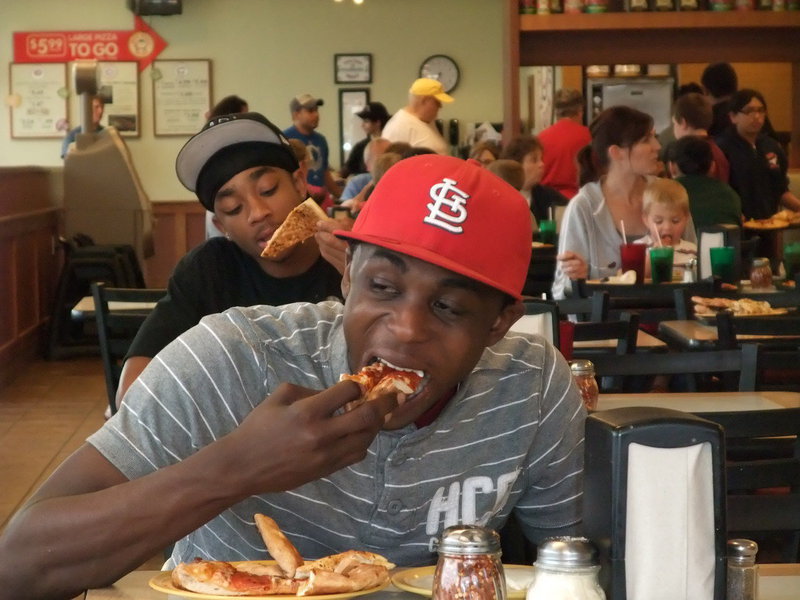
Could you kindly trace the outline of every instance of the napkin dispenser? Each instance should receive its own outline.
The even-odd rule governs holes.
[[[684,412],[658,408],[631,407],[593,413],[586,420],[584,490],[584,534],[596,544],[600,555],[600,582],[610,600],[725,600],[726,540],[724,461],[724,436],[719,425]]]

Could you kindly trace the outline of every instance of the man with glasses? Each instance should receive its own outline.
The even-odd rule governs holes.
[[[444,91],[443,85],[439,81],[427,78],[419,78],[414,82],[409,90],[409,100],[407,105],[396,112],[387,123],[383,130],[382,136],[392,142],[407,142],[413,147],[427,148],[439,154],[448,154],[448,145],[435,126],[435,121],[443,104],[454,102],[453,98]]]
[[[764,125],[767,113],[767,105],[762,93],[752,89],[741,89],[732,96],[729,105],[729,116],[732,126],[717,138],[717,142],[730,162],[730,184],[738,193],[742,201],[742,211],[746,219],[767,219],[780,210],[781,206],[794,210],[800,210],[800,200],[788,189],[788,161],[785,153],[778,142],[764,133]]]

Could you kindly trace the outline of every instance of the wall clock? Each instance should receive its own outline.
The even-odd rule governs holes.
[[[419,72],[420,77],[424,77],[438,80],[442,83],[445,92],[449,93],[457,86],[460,78],[460,71],[458,66],[453,59],[445,55],[437,54],[426,58],[421,64]]]

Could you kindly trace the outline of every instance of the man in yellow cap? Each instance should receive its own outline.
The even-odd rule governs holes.
[[[407,105],[396,112],[387,123],[383,130],[382,136],[392,142],[407,142],[413,147],[421,147],[430,149],[439,154],[448,154],[448,147],[446,142],[435,126],[435,121],[439,111],[443,104],[453,102],[453,98],[445,92],[441,83],[437,80],[426,78],[421,78],[414,81],[409,91],[409,100]]]

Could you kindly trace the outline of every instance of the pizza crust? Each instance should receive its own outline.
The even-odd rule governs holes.
[[[276,561],[286,577],[293,578],[295,574],[296,569],[304,564],[304,560],[297,550],[280,529],[275,521],[269,517],[262,514],[255,514],[255,523],[269,553]]]
[[[312,198],[308,198],[292,210],[281,225],[276,230],[261,253],[261,257],[274,258],[279,256],[288,249],[307,240],[317,232],[316,223],[321,220],[329,220],[329,218],[316,202]]]

